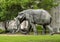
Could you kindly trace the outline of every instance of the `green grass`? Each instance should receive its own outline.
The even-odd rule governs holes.
[[[36,36],[32,35],[28,35],[24,36],[26,35],[22,36],[21,35],[19,36],[6,36],[2,35],[4,36],[0,36],[0,42],[60,42],[60,35],[52,35],[54,36],[48,35],[38,35]]]

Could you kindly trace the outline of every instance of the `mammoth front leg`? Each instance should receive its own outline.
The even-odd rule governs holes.
[[[20,32],[20,29],[21,27],[19,23],[17,26],[17,28],[16,32]]]
[[[34,35],[37,35],[37,30],[36,25],[32,23],[32,25],[31,23],[34,33]]]

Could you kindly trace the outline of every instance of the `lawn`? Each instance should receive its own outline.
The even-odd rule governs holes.
[[[60,35],[52,35],[54,36],[48,35],[0,35],[0,42],[60,42]]]

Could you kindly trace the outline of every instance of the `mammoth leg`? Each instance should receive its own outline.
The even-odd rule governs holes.
[[[34,33],[34,35],[37,35],[37,30],[36,25],[32,23],[32,25],[31,23]]]
[[[43,29],[42,34],[45,35],[46,33],[46,27],[47,26],[43,25]]]
[[[52,35],[54,34],[53,28],[49,25],[45,26],[48,28],[49,28],[51,36]]]

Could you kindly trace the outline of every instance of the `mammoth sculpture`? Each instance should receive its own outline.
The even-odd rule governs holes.
[[[51,16],[46,10],[40,9],[27,9],[29,10],[25,10],[21,12],[19,12],[17,17],[16,17],[18,21],[19,19],[20,23],[20,25],[22,21],[27,20],[28,22],[31,26],[32,29],[33,27],[34,34],[37,35],[37,31],[36,24],[44,26],[43,27],[43,29],[42,34],[46,34],[46,28],[50,28],[49,29],[51,32],[52,35],[54,33],[53,29],[50,25],[51,21],[52,21],[52,17]],[[20,28],[21,30],[21,25]],[[23,30],[25,30],[24,28]],[[19,27],[18,28],[19,30]]]

